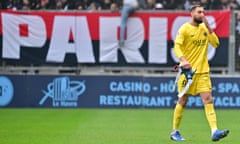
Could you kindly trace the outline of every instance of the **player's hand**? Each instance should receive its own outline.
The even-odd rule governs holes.
[[[204,15],[202,18],[202,20],[205,25],[209,25],[208,21]]]
[[[212,29],[211,29],[208,21],[204,15],[202,18],[203,23],[206,25],[206,26],[210,33],[212,33]]]
[[[183,68],[187,69],[191,69],[191,64],[184,58],[186,57],[181,57],[180,59],[182,63]]]
[[[183,63],[183,67],[186,69],[191,69],[191,64],[188,63],[188,62],[184,62],[186,63]]]

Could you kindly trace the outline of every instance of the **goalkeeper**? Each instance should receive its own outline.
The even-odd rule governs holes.
[[[184,108],[188,100],[188,95],[195,95],[200,94],[204,106],[206,117],[210,126],[211,130],[211,137],[212,141],[217,141],[224,137],[228,135],[229,130],[219,130],[217,126],[217,121],[216,114],[214,108],[212,96],[212,92],[211,82],[209,74],[209,67],[207,55],[208,51],[208,43],[210,43],[213,47],[217,48],[219,45],[219,40],[215,33],[211,29],[207,20],[204,15],[204,8],[200,5],[193,5],[190,11],[192,16],[190,21],[182,25],[178,31],[175,42],[174,46],[174,50],[175,54],[180,60],[180,65],[186,69],[192,69],[197,71],[192,78],[193,82],[189,89],[183,96],[179,98],[174,111],[173,120],[173,130],[170,136],[171,139],[175,141],[181,141],[185,140],[181,135],[179,130],[179,126],[181,121]],[[182,91],[186,84],[186,79],[183,73],[178,81],[178,92]]]

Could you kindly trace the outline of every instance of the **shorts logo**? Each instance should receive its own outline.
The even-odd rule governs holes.
[[[11,101],[13,97],[14,90],[13,85],[11,81],[11,80],[4,76],[0,76],[0,106],[7,106]]]
[[[185,81],[184,79],[182,82],[182,87],[185,87],[187,83],[186,79]]]
[[[70,81],[69,77],[58,77],[60,78],[55,78],[52,83],[49,83],[47,87],[47,91],[43,90],[44,95],[38,104],[43,105],[47,98],[51,98],[52,100],[52,106],[55,107],[77,107],[78,105],[77,100],[78,102],[78,97],[85,92],[86,87],[84,83],[84,81]]]

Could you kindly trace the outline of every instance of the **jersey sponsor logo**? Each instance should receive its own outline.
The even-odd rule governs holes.
[[[193,40],[193,44],[196,46],[203,46],[207,45],[207,43],[206,39],[201,39],[203,40]]]

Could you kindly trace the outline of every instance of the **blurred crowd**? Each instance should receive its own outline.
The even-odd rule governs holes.
[[[119,11],[121,9],[122,5],[122,0],[1,0],[0,5],[0,9],[24,10],[77,10],[98,11],[109,10],[113,12],[115,11]],[[202,4],[205,8],[207,10],[217,10],[221,9],[238,10],[240,9],[240,0],[138,0],[139,4],[139,9],[142,10],[188,10],[191,6],[192,5],[198,3]]]

